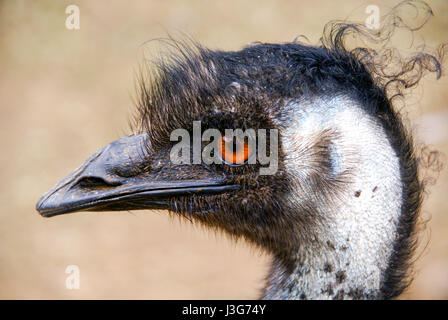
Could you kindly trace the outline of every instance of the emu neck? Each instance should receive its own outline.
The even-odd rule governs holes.
[[[338,97],[330,100],[321,100],[308,103],[292,103],[290,107],[294,116],[287,132],[282,141],[287,157],[285,161],[288,170],[298,177],[288,200],[298,218],[302,213],[307,198],[308,207],[314,208],[313,215],[318,222],[309,227],[308,237],[301,243],[297,243],[289,261],[276,256],[264,297],[268,299],[363,299],[382,298],[381,290],[384,283],[397,235],[397,227],[401,213],[403,188],[400,173],[400,161],[390,143],[386,133],[377,120],[348,98]],[[327,149],[330,168],[319,168],[316,172],[302,164],[312,162],[312,157],[318,157],[313,151],[321,142],[326,133],[332,140]],[[333,181],[317,190],[309,183],[317,179]]]

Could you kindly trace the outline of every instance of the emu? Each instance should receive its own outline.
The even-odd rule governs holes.
[[[102,148],[71,174],[57,184],[41,198],[36,207],[42,216],[47,217],[83,210],[92,211],[163,209],[215,229],[223,230],[233,237],[244,238],[273,254],[273,263],[262,298],[267,299],[388,299],[398,296],[409,283],[410,259],[415,246],[415,231],[422,199],[423,183],[419,176],[419,162],[412,135],[404,126],[401,115],[393,106],[393,98],[401,94],[402,87],[413,87],[427,71],[441,73],[440,58],[423,52],[402,62],[401,71],[386,75],[380,53],[368,48],[347,49],[344,41],[348,34],[364,34],[368,31],[361,25],[338,22],[328,26],[320,45],[313,46],[295,42],[280,44],[257,43],[235,52],[213,51],[196,44],[170,42],[177,48],[167,61],[159,63],[150,80],[142,77],[135,129],[133,133]],[[170,160],[171,134],[175,129],[184,128],[191,132],[193,121],[201,121],[202,129],[215,128],[222,132],[228,128],[277,129],[279,133],[278,170],[272,175],[259,175],[260,163],[247,164],[250,151],[244,143],[244,149],[230,150],[230,161],[222,148],[215,152],[224,160],[221,164],[173,164]]]

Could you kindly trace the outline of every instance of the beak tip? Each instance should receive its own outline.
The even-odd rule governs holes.
[[[55,215],[54,213],[56,208],[55,203],[45,195],[40,198],[36,204],[35,208],[36,210],[41,216],[46,218],[51,217]]]
[[[46,217],[46,216],[45,212],[47,208],[46,208],[45,204],[44,197],[41,197],[36,204],[35,208],[36,210],[41,216]]]

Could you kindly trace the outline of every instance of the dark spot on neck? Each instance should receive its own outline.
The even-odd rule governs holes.
[[[335,250],[335,245],[334,247],[333,243],[328,240],[327,242],[326,242],[328,247],[333,250]]]
[[[378,190],[378,186],[375,186],[372,191],[372,192],[376,192]]]
[[[374,295],[371,293],[367,292],[362,289],[358,288],[351,288],[347,295],[348,296],[356,300],[365,299],[375,299],[375,295]]]
[[[344,282],[346,278],[346,276],[345,271],[341,271],[343,270],[336,272],[336,280],[338,284],[340,284]]]
[[[334,293],[333,288],[331,284],[328,284],[326,288],[324,289],[322,289],[322,293],[325,294],[329,294],[327,295],[332,296]]]
[[[359,190],[355,192],[354,196],[356,197],[360,197],[361,193],[361,190]]]
[[[324,264],[324,268],[323,270],[328,273],[332,272],[333,270],[333,266],[329,263],[328,262]]]

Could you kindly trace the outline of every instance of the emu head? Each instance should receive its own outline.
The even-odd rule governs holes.
[[[198,47],[183,47],[172,63],[163,65],[155,79],[141,82],[138,123],[134,133],[111,143],[93,155],[81,166],[42,197],[37,206],[38,211],[46,217],[83,210],[92,211],[151,209],[164,209],[227,231],[232,235],[243,236],[270,249],[285,250],[295,246],[308,236],[324,206],[328,206],[350,180],[350,169],[360,163],[348,163],[356,158],[349,155],[350,142],[340,141],[339,127],[354,125],[353,121],[339,124],[331,123],[337,118],[327,116],[333,113],[345,113],[351,117],[361,116],[367,119],[381,131],[382,118],[394,117],[383,92],[376,87],[368,71],[350,55],[333,52],[324,48],[290,44],[258,44],[237,52],[217,52]],[[225,137],[225,129],[266,130],[265,139],[255,136],[256,144],[249,152],[256,157],[255,163],[232,163],[223,158],[222,150],[216,150],[223,161],[217,164],[194,163],[194,149],[199,143],[200,155],[208,143],[201,137],[209,129],[216,129]],[[183,127],[192,137],[189,163],[173,163],[171,156],[177,142],[171,141],[172,133]],[[272,163],[260,164],[260,146],[268,153],[273,152]],[[272,148],[271,139],[277,139],[276,149]],[[240,152],[235,144],[234,155]],[[200,128],[193,127],[200,120]]]
[[[46,193],[37,204],[37,210],[46,217],[78,211],[103,211],[149,209],[167,209],[173,213],[248,240],[272,252],[276,260],[265,296],[271,298],[322,297],[323,293],[337,298],[350,297],[392,297],[402,291],[409,256],[412,251],[412,237],[421,199],[417,160],[414,156],[412,138],[403,127],[400,117],[393,109],[386,93],[386,86],[379,80],[378,73],[382,66],[374,65],[372,52],[360,50],[349,51],[344,48],[342,39],[349,26],[341,24],[326,44],[314,47],[295,42],[282,44],[257,44],[235,52],[212,51],[199,46],[175,43],[179,50],[165,63],[160,63],[151,78],[141,80],[138,113],[134,133],[113,142],[93,155],[81,166]],[[172,150],[178,143],[171,138],[174,131],[181,128],[193,138],[183,150],[190,162],[172,162]],[[243,139],[242,146],[226,151],[233,141],[226,136],[226,129],[256,130],[257,134],[255,147]],[[440,71],[438,60],[431,55],[422,55],[416,62],[420,67],[420,78],[425,70]],[[223,160],[219,163],[206,163],[200,155],[215,140],[215,148],[211,155]],[[209,129],[216,129],[222,137],[207,140],[200,137]],[[336,281],[320,275],[343,269],[345,274]],[[275,162],[274,170],[261,174],[273,164],[259,161],[262,153]],[[261,147],[260,129],[267,133]],[[404,81],[407,73],[402,73],[394,79]],[[373,277],[369,265],[379,272]],[[310,283],[319,283],[323,287],[311,287]],[[302,279],[307,270],[310,278]],[[278,133],[278,139],[268,133]]]
[[[293,106],[298,96],[302,97],[325,90],[321,85],[327,81],[309,82],[298,68],[309,68],[302,65],[301,55],[316,55],[314,63],[319,63],[318,59],[325,59],[327,52],[320,48],[311,48],[292,43],[283,45],[257,45],[238,52],[217,52],[198,47],[184,46],[171,62],[161,66],[154,79],[141,81],[136,129],[134,133],[111,143],[93,155],[79,168],[44,195],[37,205],[37,210],[45,217],[82,210],[97,211],[150,209],[167,209],[177,214],[223,229],[236,236],[242,235],[258,243],[284,248],[296,238],[295,220],[305,220],[310,217],[295,214],[296,208],[291,212],[285,194],[291,191],[291,179],[298,180],[285,169],[285,150],[280,140],[277,144],[274,170],[268,174],[259,174],[271,164],[247,163],[247,158],[232,164],[223,157],[223,150],[217,149],[217,156],[222,158],[223,162],[207,164],[200,158],[200,163],[195,163],[194,148],[199,144],[200,156],[208,143],[202,139],[203,133],[210,129],[217,129],[225,138],[225,129],[266,130],[265,148],[268,154],[271,147],[271,130],[275,129],[279,141],[286,128],[293,125]],[[302,157],[309,157],[309,163],[300,164],[300,159],[296,159],[298,167],[314,166],[314,183],[318,184],[320,179],[327,180],[330,162],[325,150],[315,150],[317,144],[325,142],[309,141],[309,150]],[[174,163],[171,157],[172,151],[178,142],[172,141],[171,136],[179,128],[185,129],[192,137],[190,163]],[[243,157],[258,156],[258,144],[247,150]],[[199,142],[195,137],[195,130],[199,130]],[[200,129],[193,127],[200,120]],[[238,155],[239,150],[233,150],[234,156]],[[310,198],[304,193],[302,199]],[[291,237],[286,236],[290,229]]]

